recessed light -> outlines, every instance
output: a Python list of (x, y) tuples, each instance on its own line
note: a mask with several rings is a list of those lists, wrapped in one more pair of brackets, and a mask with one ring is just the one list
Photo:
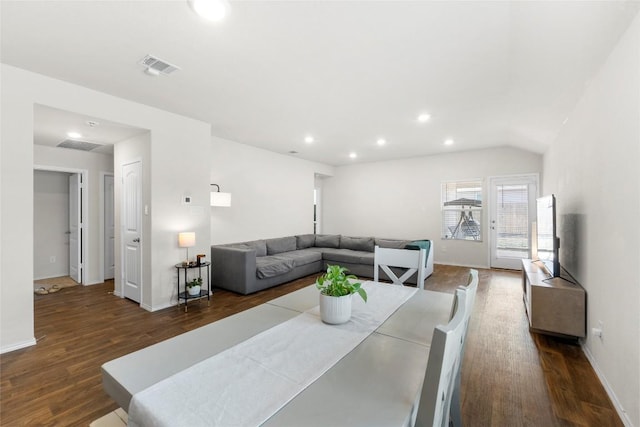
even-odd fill
[(418, 122), (423, 123), (424, 123), (430, 120), (431, 117), (430, 114), (426, 113), (422, 113), (417, 117)]
[(353, 159), (357, 158), (357, 153), (353, 152), (352, 151), (349, 155), (350, 158)]
[(448, 139), (444, 141), (444, 145), (449, 146), (453, 145), (454, 144), (454, 140), (452, 139)]
[(67, 137), (75, 139), (82, 138), (82, 134), (78, 132), (74, 131), (70, 131), (68, 132), (67, 133)]
[(386, 140), (384, 138), (380, 138), (376, 141), (378, 146), (384, 146), (386, 144)]
[(314, 137), (310, 135), (307, 135), (304, 139), (305, 143), (310, 144), (314, 142)]
[(229, 6), (228, 2), (225, 0), (187, 0), (190, 6), (198, 15), (207, 20), (215, 22), (221, 21), (226, 16)]

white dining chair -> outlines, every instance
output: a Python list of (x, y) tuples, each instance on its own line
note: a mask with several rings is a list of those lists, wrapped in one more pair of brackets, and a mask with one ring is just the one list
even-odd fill
[[(374, 281), (378, 283), (380, 269), (385, 272), (389, 279), (396, 285), (403, 285), (413, 274), (417, 272), (417, 287), (424, 290), (424, 282), (426, 278), (426, 266), (427, 254), (425, 249), (416, 250), (404, 249), (382, 248), (376, 245), (374, 249)], [(399, 277), (390, 267), (397, 267), (406, 269)]]
[(431, 344), (426, 372), (421, 392), (417, 399), (417, 407), (412, 415), (412, 426), (423, 427), (448, 427), (450, 418), (450, 408), (454, 384), (456, 376), (456, 370), (459, 366), (466, 326), (466, 291), (462, 289), (456, 289), (456, 296), (455, 313), (447, 325), (439, 325), (434, 330)]
[(466, 347), (466, 337), (468, 332), (469, 322), (473, 309), (479, 281), (478, 275), (478, 271), (470, 268), (467, 286), (458, 287), (466, 292), (466, 302), (465, 323), (466, 323), (461, 352), (453, 389), (452, 399), (450, 412), (452, 427), (462, 427), (461, 402), (460, 394), (461, 392), (461, 370), (465, 347)]

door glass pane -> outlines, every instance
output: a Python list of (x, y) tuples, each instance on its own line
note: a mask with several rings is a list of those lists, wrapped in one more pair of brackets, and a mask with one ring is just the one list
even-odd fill
[(520, 185), (497, 185), (497, 194), (496, 241), (497, 257), (502, 258), (527, 258), (529, 251), (529, 228), (528, 185), (524, 184)]

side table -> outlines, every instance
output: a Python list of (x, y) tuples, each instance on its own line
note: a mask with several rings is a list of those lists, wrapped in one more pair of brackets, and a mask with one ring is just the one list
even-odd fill
[[(188, 312), (188, 300), (200, 299), (206, 296), (208, 301), (207, 304), (210, 305), (210, 268), (211, 262), (207, 261), (200, 264), (184, 265), (181, 263), (175, 265), (178, 277), (177, 284), (178, 306), (180, 306), (180, 301), (184, 299), (185, 312)], [(204, 290), (204, 281), (199, 294), (191, 295), (187, 292), (186, 285), (188, 282), (188, 270), (194, 269), (198, 269), (198, 277), (202, 279), (202, 268), (206, 266), (206, 271), (207, 275), (206, 280), (206, 290)], [(184, 291), (180, 292), (181, 274), (181, 270), (183, 270), (184, 284)]]

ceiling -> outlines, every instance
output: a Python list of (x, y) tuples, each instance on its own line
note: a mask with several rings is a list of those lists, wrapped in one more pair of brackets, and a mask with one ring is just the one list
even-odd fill
[[(554, 139), (582, 92), (640, 9), (639, 1), (243, 1), (231, 1), (231, 13), (224, 22), (211, 25), (194, 14), (185, 1), (1, 1), (1, 61), (5, 63), (210, 123), (214, 136), (282, 153), (334, 165), (410, 157), (499, 146), (512, 146), (542, 153)], [(149, 76), (138, 62), (148, 53), (182, 68), (171, 75)], [(415, 120), (420, 112), (428, 112), (432, 118), (424, 124)], [(382, 148), (375, 143), (381, 137), (388, 141)], [(309, 145), (303, 141), (308, 134), (316, 140)], [(444, 146), (445, 139), (454, 139), (454, 145)], [(349, 152), (357, 152), (357, 159), (349, 159)]]
[[(66, 140), (82, 141), (102, 145), (90, 151), (94, 153), (113, 154), (113, 144), (139, 135), (149, 131), (117, 123), (94, 117), (61, 110), (37, 104), (34, 108), (34, 144), (54, 147)], [(68, 137), (67, 132), (79, 132), (81, 137)]]

